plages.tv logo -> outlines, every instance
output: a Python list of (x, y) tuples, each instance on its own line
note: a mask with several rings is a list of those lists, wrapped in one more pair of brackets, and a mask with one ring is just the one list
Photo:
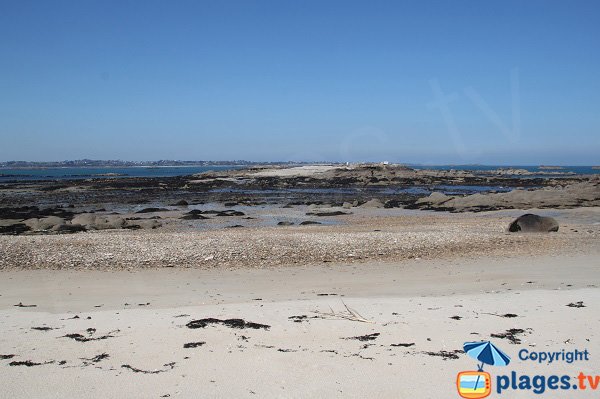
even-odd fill
[(469, 399), (476, 399), (488, 397), (492, 390), (492, 383), (490, 374), (482, 370), (485, 364), (495, 366), (507, 366), (510, 362), (510, 357), (489, 341), (483, 341), (479, 342), (467, 342), (463, 344), (464, 352), (479, 362), (477, 371), (463, 371), (458, 373), (456, 380), (457, 391), (461, 397)]

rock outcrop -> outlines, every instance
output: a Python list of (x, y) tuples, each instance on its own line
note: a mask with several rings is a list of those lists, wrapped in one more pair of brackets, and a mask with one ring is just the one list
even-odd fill
[(521, 216), (514, 221), (510, 224), (508, 230), (511, 232), (554, 232), (558, 231), (559, 227), (558, 222), (554, 218), (548, 217), (539, 216), (534, 214), (526, 214)]

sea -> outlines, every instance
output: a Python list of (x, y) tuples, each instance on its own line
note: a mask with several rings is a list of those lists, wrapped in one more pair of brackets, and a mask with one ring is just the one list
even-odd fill
[(184, 176), (211, 171), (230, 170), (244, 167), (237, 165), (220, 165), (218, 166), (180, 166), (142, 167), (67, 167), (45, 168), (0, 168), (0, 182), (15, 181), (58, 180), (79, 179), (102, 178), (139, 177), (163, 177)]
[[(236, 169), (245, 167), (238, 165), (220, 165), (218, 166), (187, 166), (139, 167), (99, 167), (95, 168), (79, 167), (35, 168), (0, 168), (0, 182), (49, 180), (104, 178), (137, 177), (165, 177), (190, 175), (210, 171), (218, 171)], [(535, 176), (546, 176), (551, 175), (555, 172), (569, 172), (577, 174), (600, 174), (600, 169), (594, 169), (590, 166), (561, 166), (561, 169), (545, 170), (535, 166), (505, 165), (407, 165), (416, 169), (426, 169), (447, 170), (456, 169), (478, 171), (492, 170), (502, 168), (524, 169), (531, 172), (537, 172)]]
[(524, 166), (520, 165), (474, 165), (470, 164), (466, 165), (412, 165), (410, 164), (406, 166), (416, 169), (452, 170), (450, 169), (459, 170), (482, 171), (496, 170), (501, 168), (521, 169), (536, 173), (536, 172), (541, 176), (546, 176), (555, 172), (568, 172), (578, 174), (600, 174), (600, 169), (596, 169), (592, 166), (560, 166), (560, 169), (542, 169), (538, 166), (534, 166), (528, 165)]

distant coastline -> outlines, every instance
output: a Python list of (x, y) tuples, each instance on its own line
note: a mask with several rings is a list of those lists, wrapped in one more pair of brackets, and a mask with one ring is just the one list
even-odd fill
[(217, 166), (239, 166), (262, 165), (283, 165), (304, 164), (307, 162), (257, 162), (241, 160), (225, 161), (189, 161), (169, 160), (147, 161), (98, 160), (81, 159), (83, 160), (71, 160), (46, 162), (42, 161), (8, 161), (0, 162), (0, 169), (33, 169), (56, 168), (112, 168), (135, 167), (194, 167)]
[[(313, 162), (303, 161), (248, 161), (244, 160), (202, 161), (163, 160), (149, 161), (100, 160), (82, 159), (80, 160), (50, 161), (0, 161), (0, 169), (46, 169), (51, 168), (55, 169), (62, 168), (127, 168), (131, 167), (150, 168), (185, 167), (234, 166), (281, 166), (327, 164), (334, 165), (347, 163), (336, 161), (318, 161)], [(422, 169), (427, 168), (480, 169), (511, 167), (517, 167), (542, 170), (562, 170), (575, 167), (580, 168), (600, 169), (600, 166), (582, 165), (520, 165), (508, 164), (504, 165), (490, 164), (435, 164), (401, 163), (407, 166)], [(351, 164), (376, 164), (379, 162), (351, 162)]]

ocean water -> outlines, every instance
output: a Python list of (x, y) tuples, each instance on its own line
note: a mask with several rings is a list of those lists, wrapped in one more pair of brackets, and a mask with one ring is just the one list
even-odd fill
[(545, 176), (554, 172), (570, 172), (578, 174), (600, 174), (600, 169), (595, 169), (591, 166), (561, 166), (561, 169), (541, 169), (537, 166), (501, 165), (407, 165), (410, 167), (416, 169), (450, 170), (451, 169), (459, 170), (482, 171), (488, 171), (502, 168), (523, 169), (532, 172), (536, 172), (541, 176)]
[[(74, 167), (54, 168), (24, 169), (0, 168), (0, 182), (10, 181), (37, 180), (85, 179), (94, 178), (144, 177), (161, 177), (182, 176), (211, 171), (227, 170), (241, 168), (241, 166), (229, 165), (222, 166), (203, 166), (159, 167), (113, 167), (91, 168)], [(116, 174), (116, 176), (101, 176), (107, 174)]]

